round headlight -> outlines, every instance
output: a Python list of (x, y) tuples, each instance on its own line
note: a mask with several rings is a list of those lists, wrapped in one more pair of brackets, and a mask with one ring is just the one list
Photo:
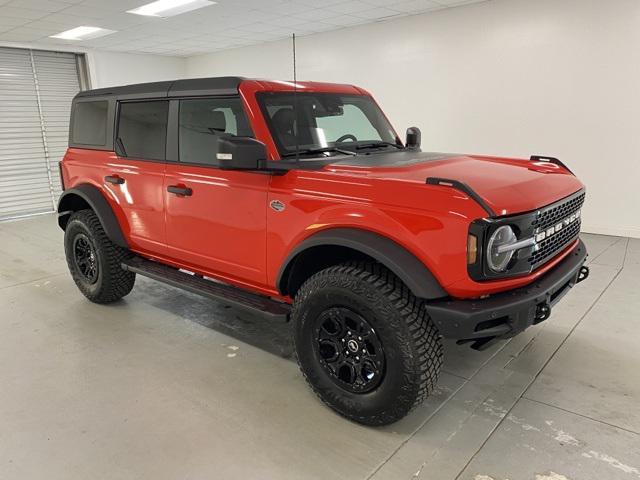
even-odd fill
[(502, 272), (506, 270), (508, 264), (512, 258), (515, 250), (499, 252), (499, 247), (511, 244), (516, 242), (517, 238), (512, 228), (506, 225), (498, 228), (490, 237), (487, 247), (487, 262), (490, 269), (496, 272)]

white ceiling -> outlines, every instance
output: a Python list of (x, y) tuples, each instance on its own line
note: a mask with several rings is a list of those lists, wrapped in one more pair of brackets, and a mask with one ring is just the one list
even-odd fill
[[(71, 44), (113, 51), (188, 56), (271, 41), (287, 37), (294, 33), (299, 36), (441, 9), (484, 0), (220, 0), (214, 5), (165, 19), (125, 13), (152, 0), (0, 0), (0, 42), (31, 43), (46, 45)], [(91, 40), (71, 42), (48, 37), (77, 26), (94, 26), (118, 31), (117, 33)]]

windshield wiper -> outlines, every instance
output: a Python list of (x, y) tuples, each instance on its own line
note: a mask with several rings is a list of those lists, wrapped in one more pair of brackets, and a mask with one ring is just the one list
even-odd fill
[(301, 149), (296, 152), (289, 152), (280, 156), (285, 157), (291, 157), (296, 156), (300, 154), (304, 155), (308, 154), (312, 154), (330, 152), (342, 153), (342, 154), (354, 156), (356, 153), (352, 151), (335, 147), (322, 147), (324, 148), (306, 149)]
[(395, 143), (388, 142), (382, 141), (378, 141), (376, 142), (366, 143), (360, 144), (356, 146), (356, 150), (364, 149), (369, 148), (376, 148), (381, 147), (392, 146), (398, 149), (403, 149), (404, 147)]

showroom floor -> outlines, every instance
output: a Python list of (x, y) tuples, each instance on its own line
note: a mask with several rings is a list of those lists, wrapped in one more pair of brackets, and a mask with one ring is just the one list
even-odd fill
[(584, 234), (590, 252), (591, 277), (565, 297), (550, 320), (482, 353), (449, 343), (438, 392), (405, 420), (385, 428), (367, 428), (348, 422), (320, 404), (303, 381), (292, 358), (288, 325), (265, 322), (181, 291), (139, 277), (132, 295), (112, 306), (93, 305), (81, 296), (67, 273), (62, 248), (62, 235), (51, 215), (0, 224), (0, 478), (5, 479), (254, 479), (398, 479), (531, 480), (640, 479), (640, 350), (638, 340), (640, 297), (640, 240)]

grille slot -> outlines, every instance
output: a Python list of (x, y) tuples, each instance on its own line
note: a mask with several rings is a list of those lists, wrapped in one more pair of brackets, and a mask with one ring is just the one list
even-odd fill
[(568, 217), (580, 209), (584, 203), (585, 193), (581, 193), (581, 194), (565, 202), (540, 211), (538, 218), (533, 223), (534, 228), (543, 230), (558, 223), (559, 221)]
[(539, 243), (539, 249), (533, 253), (529, 259), (529, 263), (535, 268), (541, 265), (551, 258), (562, 249), (578, 237), (580, 230), (580, 226), (581, 222), (578, 220), (563, 229), (558, 233)]
[[(528, 260), (533, 270), (537, 268), (553, 257), (579, 236), (581, 223), (581, 218), (579, 218), (571, 224), (565, 226), (560, 231), (538, 243), (538, 248), (531, 255)], [(532, 225), (536, 231), (543, 231), (559, 223), (579, 210), (580, 210), (584, 202), (585, 196), (584, 192), (561, 203), (552, 205), (540, 211), (537, 217), (532, 223)]]

